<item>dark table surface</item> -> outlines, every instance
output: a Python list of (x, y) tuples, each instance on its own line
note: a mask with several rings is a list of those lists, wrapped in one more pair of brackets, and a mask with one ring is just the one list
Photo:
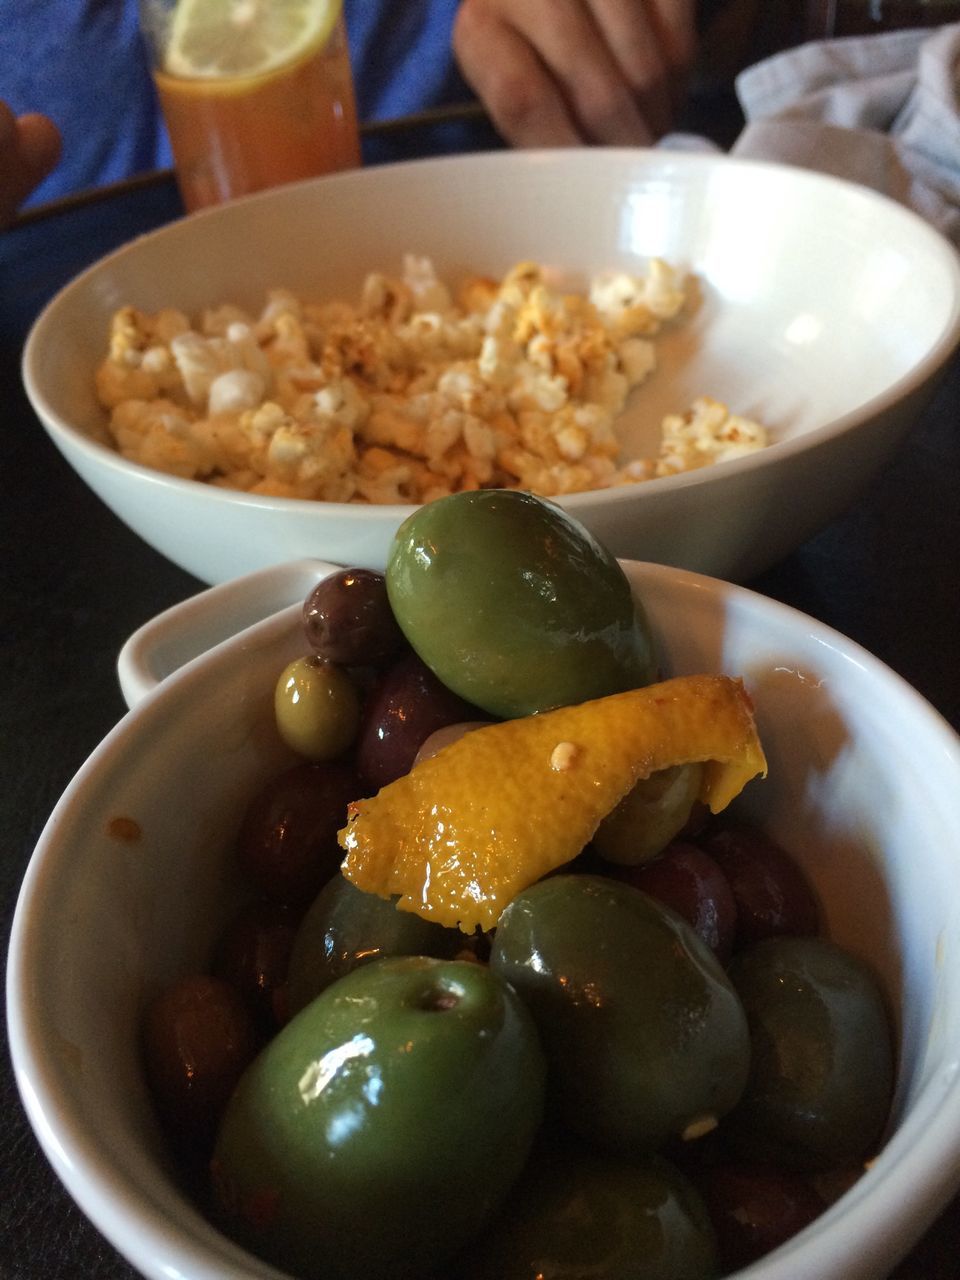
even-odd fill
[[(20, 379), (20, 354), (25, 334), (44, 303), (78, 271), (119, 244), (182, 214), (173, 180), (160, 177), (23, 222), (0, 235), (0, 520), (3, 558), (0, 627), (3, 702), (0, 708), (0, 902), (4, 956), (19, 885), (36, 839), (55, 802), (79, 765), (125, 711), (115, 673), (116, 655), (126, 637), (152, 615), (200, 589), (202, 585), (143, 544), (101, 504), (60, 458), (29, 407)], [(855, 508), (749, 586), (813, 615), (861, 643), (909, 681), (959, 730), (958, 569), (960, 558), (960, 359), (955, 359), (900, 452)], [(74, 1207), (41, 1154), (20, 1104), (7, 1052), (0, 1055), (0, 1277), (27, 1280), (129, 1279), (135, 1274)], [(960, 1202), (950, 1207), (896, 1274), (897, 1280), (943, 1280), (960, 1276)], [(391, 157), (389, 134), (366, 140), (368, 161)]]

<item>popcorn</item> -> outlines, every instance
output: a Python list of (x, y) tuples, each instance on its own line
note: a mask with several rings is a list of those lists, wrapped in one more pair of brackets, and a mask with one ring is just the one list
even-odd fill
[(214, 416), (231, 413), (238, 413), (246, 409), (254, 408), (262, 402), (266, 386), (265, 379), (257, 372), (247, 369), (230, 369), (214, 378), (209, 387), (208, 402), (209, 413)]
[(691, 470), (752, 452), (768, 443), (766, 433), (760, 424), (731, 413), (725, 405), (709, 397), (698, 397), (685, 415), (668, 415), (663, 421), (663, 440), (656, 473), (662, 476)]
[(369, 273), (356, 304), (340, 299), (315, 304), (282, 287), (271, 290), (256, 317), (229, 302), (206, 309), (196, 325), (172, 307), (151, 317), (127, 305), (116, 312), (96, 385), (116, 447), (126, 458), (162, 471), (252, 493), (341, 502), (412, 504), (479, 487), (522, 488), (548, 496), (633, 483), (700, 467), (766, 446), (765, 428), (705, 396), (662, 422), (663, 441), (658, 457), (620, 462), (616, 423), (629, 398), (656, 370), (656, 340), (664, 325), (679, 321), (685, 301), (684, 281), (672, 266), (654, 258), (645, 274), (610, 273), (592, 281), (586, 294), (564, 294), (548, 284), (544, 268), (533, 262), (519, 262), (500, 282), (475, 276), (451, 291), (427, 257), (406, 255), (400, 277)]

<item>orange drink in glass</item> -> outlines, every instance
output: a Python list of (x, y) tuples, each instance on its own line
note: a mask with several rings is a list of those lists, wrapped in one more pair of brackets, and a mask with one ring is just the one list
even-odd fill
[(141, 21), (152, 56), (154, 78), (172, 146), (177, 177), (186, 208), (192, 210), (261, 189), (359, 165), (360, 151), (351, 70), (340, 0), (141, 0)]

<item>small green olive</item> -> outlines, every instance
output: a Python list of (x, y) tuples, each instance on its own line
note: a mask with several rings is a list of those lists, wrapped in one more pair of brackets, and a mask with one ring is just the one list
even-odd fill
[(703, 764), (694, 763), (661, 770), (639, 781), (600, 825), (592, 842), (598, 854), (608, 862), (632, 866), (649, 861), (662, 852), (684, 827), (699, 793), (703, 770)]
[(331, 760), (341, 755), (353, 744), (358, 730), (361, 705), (359, 692), (350, 677), (342, 668), (314, 657), (293, 660), (282, 672), (276, 684), (274, 702), (277, 727), (283, 741), (301, 756), (312, 761)]

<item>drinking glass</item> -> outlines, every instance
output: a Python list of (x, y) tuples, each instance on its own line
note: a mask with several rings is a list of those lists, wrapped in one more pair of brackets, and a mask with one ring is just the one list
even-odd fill
[[(229, 52), (231, 48), (250, 46), (249, 34), (271, 21), (273, 34), (284, 31), (285, 13), (292, 7), (281, 0), (139, 0), (141, 25), (173, 153), (178, 182), (186, 208), (192, 210), (272, 186), (356, 166), (361, 160), (352, 77), (342, 9), (332, 23), (320, 22), (318, 39), (292, 42), (291, 57), (284, 59), (282, 47), (259, 65)], [(316, 0), (319, 12), (328, 12), (338, 0)], [(190, 21), (196, 33), (187, 44), (182, 33)], [(272, 4), (284, 12), (269, 14)]]

